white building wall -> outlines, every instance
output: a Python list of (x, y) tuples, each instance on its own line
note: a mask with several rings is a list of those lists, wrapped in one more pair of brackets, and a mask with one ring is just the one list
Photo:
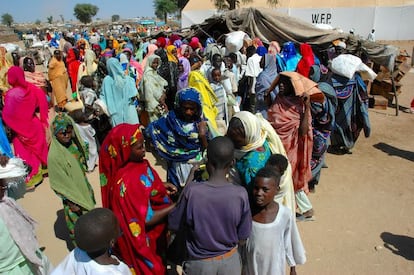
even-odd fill
[(400, 7), (363, 7), (341, 8), (326, 8), (304, 9), (278, 9), (278, 11), (287, 13), (289, 15), (303, 20), (309, 23), (321, 23), (328, 24), (334, 27), (342, 29), (344, 32), (348, 32), (352, 27), (355, 31), (355, 34), (367, 37), (371, 30), (375, 28), (375, 35), (377, 40), (414, 40), (414, 6), (402, 6)]
[[(377, 40), (414, 40), (414, 5), (408, 5), (404, 6), (387, 6), (365, 7), (346, 7), (324, 8), (281, 8), (275, 9), (279, 12), (286, 13), (291, 16), (298, 18), (309, 23), (319, 23), (328, 24), (335, 28), (339, 28), (346, 32), (353, 28), (356, 34), (366, 38), (371, 30), (375, 29), (375, 36)], [(198, 24), (202, 22), (207, 18), (214, 14), (214, 10), (184, 10), (182, 13), (182, 27), (188, 27), (194, 24)]]

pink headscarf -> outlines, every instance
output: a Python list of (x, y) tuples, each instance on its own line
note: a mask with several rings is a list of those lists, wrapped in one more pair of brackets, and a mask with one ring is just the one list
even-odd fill
[(196, 37), (192, 37), (190, 42), (189, 45), (193, 50), (195, 50), (199, 48), (201, 49), (202, 48), (201, 43), (200, 43), (198, 38)]
[(271, 42), (268, 48), (268, 53), (271, 54), (275, 55), (279, 53), (280, 53), (281, 48), (280, 47), (279, 43), (276, 41), (271, 41)]
[(47, 101), (46, 96), (43, 90), (32, 84), (26, 81), (23, 69), (17, 66), (12, 66), (8, 71), (7, 75), (9, 84), (14, 87), (8, 91), (12, 92), (13, 88), (22, 88), (26, 90), (26, 94), (33, 94), (36, 99), (33, 103), (39, 106), (40, 120), (44, 126), (48, 127), (48, 105)]
[(263, 43), (260, 38), (256, 37), (257, 38), (254, 38), (252, 43), (255, 48), (257, 48), (261, 46), (264, 46)]
[(137, 78), (139, 81), (142, 77), (144, 71), (143, 68), (139, 62), (134, 59), (132, 51), (130, 48), (125, 48), (124, 47), (123, 52), (129, 52), (131, 55), (131, 57), (129, 61), (130, 65), (134, 67), (137, 71)]
[[(182, 46), (181, 44), (180, 52), (182, 57), (184, 57), (189, 58), (192, 52), (193, 52), (192, 48), (188, 45), (187, 44), (183, 44)], [(185, 52), (188, 48), (188, 53), (189, 54), (185, 55)]]
[[(23, 70), (19, 67), (13, 65), (8, 72), (8, 79), (9, 83), (13, 88), (7, 91), (5, 98), (5, 103), (2, 115), (5, 123), (17, 134), (13, 140), (13, 144), (16, 154), (32, 167), (32, 170), (28, 176), (28, 180), (37, 174), (42, 164), (46, 166), (47, 162), (48, 148), (46, 140), (46, 130), (48, 127), (48, 105), (45, 93), (39, 88), (25, 81)], [(39, 109), (40, 119), (36, 114), (36, 109)]]
[(142, 64), (141, 64), (143, 68), (146, 68), (146, 65), (148, 57), (152, 55), (158, 48), (155, 44), (149, 44), (147, 48), (147, 53), (142, 61)]

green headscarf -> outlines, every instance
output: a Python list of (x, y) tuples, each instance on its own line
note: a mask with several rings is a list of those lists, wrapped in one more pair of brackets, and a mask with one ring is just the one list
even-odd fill
[(74, 121), (66, 113), (59, 113), (55, 118), (52, 124), (52, 140), (48, 156), (48, 171), (51, 188), (60, 195), (88, 210), (94, 209), (95, 201), (90, 194), (90, 186), (80, 162), (74, 156), (71, 152), (56, 139), (56, 133), (67, 128), (71, 124), (73, 127), (73, 133), (72, 141), (76, 144), (81, 155), (83, 155), (84, 159), (87, 159), (86, 147), (77, 129)]

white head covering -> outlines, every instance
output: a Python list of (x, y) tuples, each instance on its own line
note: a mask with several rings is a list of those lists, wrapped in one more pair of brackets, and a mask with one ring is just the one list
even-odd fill
[(24, 164), (22, 159), (16, 157), (10, 159), (5, 167), (0, 166), (0, 179), (5, 179), (17, 177), (25, 176), (27, 172), (26, 166)]
[[(267, 141), (269, 145), (272, 154), (281, 154), (288, 158), (282, 142), (276, 132), (268, 121), (264, 119), (261, 113), (253, 114), (247, 111), (242, 111), (237, 113), (233, 116), (241, 120), (244, 128), (247, 144), (239, 150), (235, 149), (235, 155), (236, 159), (243, 158), (244, 154), (260, 147)], [(281, 194), (274, 199), (278, 202), (281, 203), (289, 208), (294, 212), (296, 208), (295, 203), (292, 175), (292, 169), (289, 161), (288, 167), (285, 172), (283, 179), (281, 179), (280, 184)]]
[(23, 197), (26, 192), (25, 178), (27, 174), (27, 168), (24, 163), (22, 159), (16, 157), (10, 159), (5, 167), (0, 166), (0, 179), (5, 179), (8, 186), (7, 192), (7, 196), (12, 198), (16, 200)]
[(242, 123), (244, 129), (246, 141), (247, 144), (240, 149), (235, 151), (240, 151), (244, 154), (260, 147), (264, 144), (267, 134), (265, 131), (262, 131), (261, 124), (255, 115), (250, 112), (246, 111), (237, 112), (233, 117), (240, 119)]

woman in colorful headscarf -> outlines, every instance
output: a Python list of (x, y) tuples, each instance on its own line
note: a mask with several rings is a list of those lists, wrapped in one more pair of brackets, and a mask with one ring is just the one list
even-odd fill
[(137, 111), (135, 105), (135, 100), (138, 94), (134, 79), (124, 73), (123, 69), (118, 59), (114, 58), (107, 59), (106, 66), (109, 74), (103, 80), (100, 97), (107, 106), (110, 117), (111, 123), (113, 127), (122, 123), (127, 123), (134, 124), (139, 123)]
[(104, 35), (100, 35), (99, 41), (98, 43), (101, 49), (102, 51), (102, 49), (106, 49), (107, 45), (107, 40)]
[(48, 158), (48, 162), (50, 186), (57, 195), (62, 199), (66, 223), (73, 243), (75, 246), (74, 233), (74, 226), (79, 217), (86, 212), (92, 210), (95, 206), (95, 200), (93, 190), (86, 176), (85, 172), (87, 168), (88, 151), (75, 125), (75, 122), (66, 113), (58, 113), (51, 125), (52, 137), (52, 141), (49, 152)]
[(180, 57), (179, 59), (178, 70), (179, 74), (178, 75), (177, 89), (178, 91), (180, 90), (188, 87), (188, 77), (191, 70), (191, 66), (189, 61), (188, 59), (184, 57)]
[[(266, 120), (259, 114), (255, 115), (247, 111), (242, 111), (235, 114), (230, 121), (227, 132), (227, 136), (232, 140), (235, 146), (235, 155), (236, 163), (235, 167), (240, 176), (241, 184), (246, 187), (250, 195), (252, 195), (254, 177), (259, 170), (264, 167), (271, 154), (280, 154), (287, 156), (283, 145), (279, 137), (267, 120)], [(295, 210), (295, 203), (292, 179), (292, 171), (289, 164), (287, 169), (281, 180), (280, 185), (281, 191), (278, 200), (294, 212)]]
[(76, 44), (76, 47), (79, 52), (78, 60), (83, 61), (85, 57), (85, 50), (89, 48), (89, 45), (86, 39), (82, 38), (78, 40)]
[(133, 57), (132, 50), (129, 48), (127, 47), (123, 49), (123, 52), (126, 56), (129, 63), (128, 66), (128, 72), (130, 76), (134, 78), (138, 86), (142, 78), (144, 71), (140, 63), (134, 59), (136, 58)]
[[(30, 57), (22, 57), (20, 60), (20, 65), (23, 69), (24, 70), (25, 80), (29, 83), (30, 83), (43, 90), (47, 98), (49, 104), (51, 101), (51, 96), (50, 98), (51, 93), (50, 84), (46, 79), (43, 72), (40, 72), (36, 71), (36, 66), (34, 60)], [(50, 136), (48, 130), (47, 132), (48, 140), (50, 140)]]
[(76, 88), (77, 86), (77, 91), (78, 93), (81, 85), (81, 81), (82, 77), (87, 76), (92, 76), (94, 79), (98, 66), (96, 59), (96, 56), (93, 50), (89, 49), (85, 49), (85, 55), (84, 60), (80, 65), (78, 69), (77, 81)]
[(207, 128), (206, 123), (202, 118), (202, 108), (200, 94), (195, 88), (188, 88), (178, 92), (176, 98), (176, 104), (174, 109), (169, 111), (167, 115), (162, 117), (158, 120), (151, 123), (147, 129), (147, 133), (151, 138), (151, 140), (159, 156), (168, 161), (167, 180), (180, 188), (184, 186), (192, 166), (188, 161), (194, 159), (201, 159), (201, 153), (207, 146)]
[(157, 73), (157, 69), (161, 64), (161, 60), (158, 55), (152, 54), (148, 59), (147, 66), (144, 73), (142, 80), (142, 85), (141, 98), (145, 103), (145, 109), (148, 113), (149, 117), (149, 121), (152, 122), (158, 119), (168, 111), (166, 104), (166, 95), (165, 91), (169, 83)]
[(199, 56), (194, 53), (189, 60), (191, 67), (191, 71), (188, 77), (188, 86), (194, 88), (200, 95), (202, 106), (202, 112), (205, 118), (207, 119), (209, 126), (211, 132), (214, 137), (218, 134), (218, 128), (216, 120), (218, 114), (218, 110), (216, 104), (218, 101), (217, 97), (208, 81), (200, 70), (201, 64), (201, 60)]
[(173, 43), (174, 47), (175, 46), (177, 50), (177, 56), (178, 58), (182, 57), (181, 48), (181, 47), (183, 44), (182, 40), (180, 39), (176, 40)]
[[(26, 82), (23, 71), (20, 67), (12, 66), (8, 72), (8, 81), (12, 88), (6, 92), (5, 103), (2, 115), (5, 123), (15, 134), (12, 141), (16, 156), (22, 158), (32, 169), (27, 178), (27, 188), (31, 189), (36, 185), (41, 183), (43, 179), (43, 169), (47, 164), (47, 160), (48, 148), (46, 138), (46, 131), (48, 127), (48, 104), (44, 91), (30, 83)], [(36, 114), (38, 109), (39, 116)]]
[(79, 59), (79, 53), (78, 49), (74, 48), (71, 48), (68, 52), (66, 58), (66, 66), (68, 70), (68, 74), (70, 79), (72, 91), (73, 93), (77, 91), (78, 75), (79, 68), (81, 64), (81, 62)]
[(130, 267), (133, 274), (165, 274), (165, 268), (162, 256), (166, 249), (166, 217), (170, 211), (174, 207), (168, 195), (176, 192), (176, 188), (170, 184), (164, 185), (156, 171), (152, 168), (148, 160), (144, 159), (145, 155), (144, 139), (138, 124), (120, 124), (111, 130), (105, 139), (101, 147), (99, 164), (103, 207), (111, 209), (117, 217), (123, 234), (118, 240), (113, 252), (118, 256)]
[(22, 57), (20, 61), (20, 67), (24, 70), (25, 80), (30, 83), (46, 91), (47, 83), (43, 73), (41, 72), (37, 72), (36, 70), (36, 66), (34, 61), (33, 58), (29, 57)]
[(252, 44), (257, 50), (257, 48), (265, 46), (263, 44), (263, 43), (260, 38), (256, 37), (252, 40)]
[(271, 54), (275, 55), (280, 53), (280, 46), (278, 42), (276, 41), (271, 41), (268, 48), (268, 53)]
[(157, 45), (153, 44), (150, 43), (147, 48), (145, 58), (144, 56), (142, 63), (141, 61), (141, 65), (143, 66), (144, 69), (146, 66), (147, 60), (149, 57), (150, 56), (158, 49)]
[(310, 164), (313, 144), (312, 121), (310, 106), (310, 101), (316, 101), (323, 102), (324, 98), (323, 94), (317, 87), (316, 83), (296, 72), (281, 72), (274, 81), (269, 89), (274, 89), (276, 85), (279, 85), (279, 92), (269, 110), (268, 116), (270, 122), (282, 141), (287, 153), (288, 159), (292, 166), (292, 171), (296, 200), (299, 212), (305, 218), (313, 217), (313, 208), (311, 203), (307, 196), (308, 191), (308, 182), (312, 177)]
[(56, 103), (59, 108), (63, 109), (68, 100), (66, 95), (66, 91), (68, 86), (68, 74), (66, 69), (65, 64), (62, 59), (62, 52), (56, 49), (52, 58), (49, 63), (48, 68), (48, 76), (51, 83), (52, 89), (52, 97), (56, 98)]
[(301, 57), (301, 55), (297, 53), (294, 43), (289, 41), (289, 42), (284, 43), (283, 48), (281, 54), (283, 64), (279, 64), (281, 67), (282, 71), (296, 71), (297, 67), (297, 65)]
[[(97, 44), (93, 44), (92, 46), (92, 50), (94, 51), (96, 57), (95, 62), (97, 64), (97, 68), (95, 72), (94, 77), (96, 85), (96, 92), (100, 92), (101, 85), (104, 78), (107, 74), (106, 63), (106, 59), (108, 59), (113, 56), (110, 53), (110, 57), (104, 57), (103, 54), (101, 46)], [(111, 52), (107, 52), (107, 54), (109, 53)]]
[(203, 49), (198, 37), (192, 37), (189, 43), (189, 45), (192, 49), (194, 51), (198, 53), (203, 50)]
[(298, 63), (296, 71), (306, 77), (309, 77), (310, 68), (315, 64), (315, 58), (312, 49), (310, 45), (306, 43), (302, 43), (300, 46), (300, 52), (302, 56)]
[(168, 79), (166, 79), (168, 83), (167, 97), (166, 102), (167, 106), (172, 109), (174, 106), (175, 96), (177, 91), (178, 73), (178, 64), (177, 49), (174, 45), (170, 45), (166, 47), (167, 56), (168, 60), (169, 70), (170, 73)]
[(181, 56), (186, 58), (188, 59), (192, 53), (193, 51), (191, 47), (187, 44), (183, 44), (182, 46), (181, 44), (181, 51), (180, 49), (181, 55)]
[(263, 69), (263, 71), (259, 73), (258, 77), (256, 79), (255, 91), (256, 93), (256, 112), (262, 113), (263, 117), (267, 119), (267, 110), (270, 103), (271, 98), (274, 98), (277, 94), (278, 91), (276, 87), (269, 95), (268, 89), (278, 74), (277, 70), (276, 59), (275, 54), (265, 54), (261, 60), (260, 65)]

